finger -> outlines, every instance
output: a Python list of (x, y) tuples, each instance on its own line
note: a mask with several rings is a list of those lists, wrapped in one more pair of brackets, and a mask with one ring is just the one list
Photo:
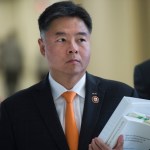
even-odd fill
[(94, 139), (97, 146), (101, 149), (107, 150), (111, 150), (111, 148), (106, 144), (105, 144), (103, 140), (99, 138), (96, 138)]
[(92, 150), (101, 150), (101, 149), (96, 143), (94, 138), (91, 143), (91, 146)]
[(89, 143), (89, 149), (87, 150), (93, 150), (92, 147), (91, 143), (90, 145)]
[(116, 146), (114, 148), (118, 150), (123, 150), (124, 139), (123, 135), (120, 135), (118, 138)]

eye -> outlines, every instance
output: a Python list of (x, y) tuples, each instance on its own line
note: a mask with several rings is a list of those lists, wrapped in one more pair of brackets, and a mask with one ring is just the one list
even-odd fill
[(83, 38), (80, 38), (79, 41), (81, 42), (85, 42), (87, 40)]
[(61, 38), (57, 39), (57, 42), (65, 42), (67, 40), (64, 38)]

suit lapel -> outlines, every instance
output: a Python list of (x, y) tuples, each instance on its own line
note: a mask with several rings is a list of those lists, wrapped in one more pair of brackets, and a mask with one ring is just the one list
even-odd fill
[(79, 141), (79, 150), (84, 150), (88, 149), (87, 146), (91, 141), (94, 135), (93, 134), (95, 128), (97, 124), (97, 120), (98, 121), (102, 103), (104, 96), (105, 90), (101, 89), (100, 87), (101, 83), (100, 82), (100, 78), (98, 81), (96, 78), (89, 74), (87, 74), (86, 85), (86, 93), (84, 109), (82, 121), (80, 136)]
[(64, 133), (58, 117), (54, 102), (53, 101), (53, 100), (49, 84), (48, 79), (48, 77), (42, 84), (42, 88), (40, 84), (39, 90), (38, 88), (36, 95), (35, 93), (34, 95), (34, 99), (37, 106), (40, 112), (42, 118), (50, 133), (53, 137), (55, 141), (57, 146), (58, 146), (58, 149), (63, 150), (68, 150), (68, 147)]

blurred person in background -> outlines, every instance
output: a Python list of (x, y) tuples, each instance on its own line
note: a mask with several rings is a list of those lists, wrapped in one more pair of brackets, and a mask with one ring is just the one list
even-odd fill
[[(137, 95), (133, 88), (123, 83), (105, 79), (95, 76), (87, 72), (86, 70), (90, 60), (90, 41), (92, 29), (92, 21), (90, 16), (86, 10), (79, 5), (77, 5), (70, 1), (63, 1), (54, 4), (46, 8), (46, 9), (40, 16), (38, 21), (40, 33), (41, 36), (38, 41), (41, 53), (45, 58), (47, 60), (49, 72), (45, 79), (33, 86), (19, 92), (8, 98), (1, 103), (0, 114), (0, 150), (70, 150), (110, 150), (112, 149), (101, 140), (98, 136), (123, 97), (126, 96), (136, 97)], [(71, 105), (75, 115), (73, 120), (74, 125), (67, 131), (68, 124), (66, 124), (66, 110), (68, 107), (64, 94), (74, 92), (74, 100)], [(119, 136), (119, 137), (114, 150), (123, 150), (123, 136)], [(73, 135), (74, 131), (73, 126), (75, 127), (76, 131), (75, 136)], [(68, 139), (68, 134), (72, 136)]]
[(150, 99), (150, 59), (148, 60), (147, 60), (135, 66), (134, 71), (134, 86), (137, 91), (140, 98), (146, 99)]
[(17, 87), (19, 83), (19, 81), (23, 68), (23, 59), (21, 49), (18, 41), (16, 32), (14, 31), (12, 31), (8, 36), (5, 41), (1, 44), (1, 59), (0, 57), (1, 71), (3, 76), (5, 87), (6, 95), (7, 97), (11, 95), (15, 92), (16, 92)]

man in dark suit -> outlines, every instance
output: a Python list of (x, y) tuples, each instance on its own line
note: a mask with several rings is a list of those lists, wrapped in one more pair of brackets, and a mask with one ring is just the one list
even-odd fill
[[(112, 149), (106, 145), (101, 139), (96, 138), (100, 133), (103, 128), (120, 101), (124, 96), (136, 96), (134, 89), (123, 83), (104, 79), (90, 74), (86, 71), (90, 58), (90, 39), (92, 28), (92, 21), (85, 9), (69, 1), (65, 1), (56, 3), (48, 7), (39, 17), (39, 26), (41, 38), (38, 41), (41, 53), (47, 60), (49, 69), (49, 73), (44, 80), (29, 88), (21, 91), (8, 98), (1, 103), (0, 114), (0, 150), (69, 150), (69, 146), (66, 139), (65, 132), (65, 115), (66, 103), (64, 99), (61, 95), (67, 91), (73, 91), (77, 93), (73, 102), (73, 106), (77, 128), (79, 133), (78, 148), (75, 150), (98, 150), (96, 149), (105, 150)], [(123, 150), (123, 137), (120, 136), (114, 150)]]
[(150, 99), (150, 60), (147, 60), (135, 66), (134, 73), (134, 84), (135, 88), (137, 91), (140, 98), (146, 99)]

